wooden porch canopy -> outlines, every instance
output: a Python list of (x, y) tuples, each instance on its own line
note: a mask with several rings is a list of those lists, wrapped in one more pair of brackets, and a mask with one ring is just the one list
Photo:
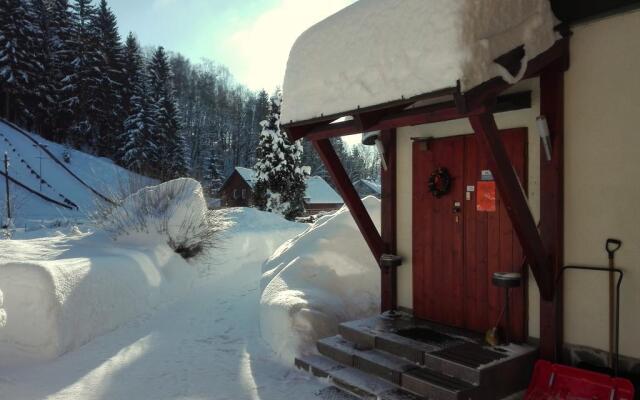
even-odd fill
[[(527, 107), (528, 95), (516, 94), (502, 95), (512, 85), (500, 77), (495, 77), (463, 91), (459, 80), (450, 87), (399, 100), (286, 123), (282, 125), (291, 140), (311, 140), (335, 183), (375, 259), (380, 261), (384, 253), (395, 253), (395, 179), (395, 152), (396, 128), (468, 118), (487, 158), (501, 196), (539, 288), (541, 299), (541, 352), (547, 359), (555, 359), (561, 350), (561, 292), (554, 287), (556, 273), (562, 265), (562, 210), (563, 204), (562, 187), (563, 73), (568, 67), (568, 34), (564, 35), (550, 47), (529, 60), (519, 79), (541, 77), (541, 112), (546, 115), (552, 135), (553, 156), (550, 162), (545, 159), (541, 163), (541, 218), (539, 230), (530, 210), (525, 196), (500, 138), (494, 117), (495, 112), (508, 111)], [(381, 130), (388, 168), (382, 172), (382, 233), (378, 232), (354, 188), (329, 139), (334, 137)], [(395, 268), (382, 268), (382, 309), (395, 309)], [(525, 53), (521, 45), (492, 60), (508, 71), (518, 71), (522, 64)], [(285, 105), (287, 101), (287, 88), (285, 80)]]

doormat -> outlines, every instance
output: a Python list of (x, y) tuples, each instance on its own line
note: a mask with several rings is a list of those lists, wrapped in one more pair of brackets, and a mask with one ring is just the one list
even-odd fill
[(459, 341), (453, 337), (431, 329), (425, 328), (410, 328), (399, 330), (395, 333), (403, 337), (418, 341), (425, 343), (444, 344)]

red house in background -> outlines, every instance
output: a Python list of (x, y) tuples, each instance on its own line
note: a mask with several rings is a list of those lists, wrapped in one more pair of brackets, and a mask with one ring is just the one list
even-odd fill
[[(222, 207), (249, 207), (253, 205), (252, 199), (256, 181), (255, 172), (250, 169), (242, 167), (236, 167), (223, 184), (219, 191)], [(319, 212), (336, 210), (344, 204), (341, 197), (337, 193), (322, 177), (316, 176), (308, 177), (306, 182), (307, 186), (304, 199), (304, 204), (307, 215), (315, 214)]]

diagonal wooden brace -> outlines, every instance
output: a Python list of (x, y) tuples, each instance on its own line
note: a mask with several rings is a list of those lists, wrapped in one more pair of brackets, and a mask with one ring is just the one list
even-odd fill
[(321, 139), (313, 142), (314, 146), (325, 166), (349, 210), (374, 257), (379, 264), (385, 246), (380, 234), (374, 224), (363, 203), (352, 184), (350, 179), (334, 149), (329, 139)]
[(480, 146), (488, 160), (489, 166), (494, 176), (501, 197), (531, 268), (539, 288), (541, 297), (546, 300), (553, 299), (555, 282), (551, 264), (535, 222), (528, 205), (525, 195), (502, 142), (492, 113), (485, 112), (480, 114), (470, 115), (469, 120), (478, 138)]

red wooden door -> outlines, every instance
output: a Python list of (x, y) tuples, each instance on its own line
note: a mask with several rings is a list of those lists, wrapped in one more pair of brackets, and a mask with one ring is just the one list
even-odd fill
[[(482, 172), (488, 170), (487, 162), (481, 153), (474, 134), (413, 143), (413, 282), (414, 314), (418, 317), (453, 326), (484, 332), (496, 323), (503, 303), (503, 291), (496, 288), (491, 284), (491, 273), (501, 271), (521, 271), (523, 253), (513, 229), (507, 213), (496, 191), (495, 211), (477, 211), (478, 182), (482, 180)], [(513, 165), (526, 191), (526, 154), (527, 131), (523, 128), (503, 131), (502, 138)], [(521, 287), (511, 291), (511, 338), (524, 341), (526, 333), (526, 280)], [(428, 191), (428, 181), (433, 171), (441, 167), (446, 168), (452, 177), (451, 191), (438, 199)]]

